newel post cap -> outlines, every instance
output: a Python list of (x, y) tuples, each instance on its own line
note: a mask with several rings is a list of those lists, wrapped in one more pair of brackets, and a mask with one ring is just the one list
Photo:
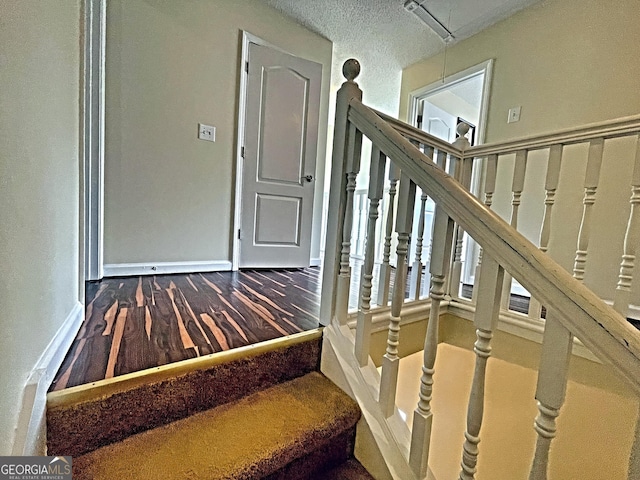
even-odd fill
[(352, 58), (345, 61), (343, 65), (342, 71), (343, 75), (347, 80), (347, 81), (352, 82), (360, 73), (360, 69), (361, 69), (359, 61), (353, 58)]
[(468, 132), (470, 128), (468, 124), (464, 122), (461, 122), (457, 124), (456, 129), (457, 134), (461, 137), (465, 137), (465, 136)]

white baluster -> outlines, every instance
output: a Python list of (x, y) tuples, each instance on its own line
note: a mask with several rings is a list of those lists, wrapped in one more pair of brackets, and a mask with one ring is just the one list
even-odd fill
[[(540, 236), (539, 247), (541, 251), (546, 253), (550, 242), (551, 230), (552, 213), (555, 200), (555, 194), (558, 186), (560, 173), (563, 149), (563, 145), (553, 145), (550, 149), (545, 184), (545, 208)], [(542, 307), (541, 303), (536, 299), (531, 296), (530, 301), (528, 315), (530, 319), (540, 319)]]
[[(460, 226), (456, 226), (454, 259), (450, 279), (449, 293), (454, 299), (459, 297), (460, 284), (462, 276), (462, 255), (464, 235), (464, 231)], [(455, 177), (468, 191), (470, 189), (473, 165), (473, 158), (466, 157), (462, 159), (456, 159)], [(469, 129), (469, 125), (465, 123), (459, 123), (456, 128), (458, 135), (459, 135), (453, 145), (459, 148), (463, 151), (470, 146), (469, 142), (465, 136)]]
[[(551, 443), (556, 434), (556, 419), (564, 402), (574, 335), (557, 320), (555, 311), (547, 311), (536, 394), (539, 412), (534, 427), (538, 435), (535, 454), (530, 474), (529, 480), (547, 480), (548, 459)], [(604, 139), (597, 139), (590, 142), (589, 155), (585, 180), (585, 189), (584, 208), (578, 243), (578, 252), (572, 276), (579, 281), (583, 281), (586, 252), (588, 244), (591, 208), (595, 201), (595, 194), (598, 184), (603, 152)]]
[(554, 318), (555, 312), (550, 311), (547, 315), (543, 340), (536, 393), (539, 412), (535, 420), (534, 427), (538, 435), (535, 453), (530, 473), (529, 480), (547, 480), (548, 459), (551, 443), (556, 435), (556, 419), (564, 402), (566, 389), (573, 337), (571, 333)]
[(427, 469), (432, 423), (431, 401), (432, 397), (434, 368), (437, 355), (440, 309), (440, 305), (445, 296), (445, 285), (450, 266), (451, 254), (451, 247), (455, 225), (442, 208), (436, 205), (432, 233), (432, 245), (430, 261), (431, 285), (430, 295), (431, 303), (429, 318), (425, 340), (422, 372), (418, 406), (414, 413), (409, 463), (415, 472), (421, 479), (425, 476)]
[(398, 196), (398, 209), (396, 221), (396, 231), (398, 236), (397, 257), (397, 264), (389, 324), (389, 328), (386, 352), (383, 356), (379, 400), (383, 414), (388, 417), (394, 413), (399, 363), (398, 349), (399, 341), (401, 314), (406, 283), (407, 269), (407, 264), (406, 260), (408, 248), (408, 243), (412, 225), (416, 186), (407, 175), (401, 174), (400, 186)]
[[(491, 208), (493, 201), (493, 195), (495, 190), (497, 171), (497, 166), (498, 156), (494, 154), (495, 155), (489, 155), (486, 160), (485, 181), (484, 193), (485, 197), (484, 204), (489, 210)], [(483, 252), (482, 246), (480, 247), (477, 266), (476, 266), (474, 279), (479, 279), (480, 275)], [(474, 286), (472, 293), (472, 299), (475, 304), (477, 301), (477, 293), (478, 289)]]
[(630, 213), (624, 240), (622, 260), (620, 266), (619, 278), (614, 295), (614, 309), (626, 318), (628, 317), (628, 309), (630, 302), (631, 286), (635, 264), (637, 246), (640, 241), (640, 141), (640, 134), (637, 138), (635, 161), (631, 184)]
[(331, 180), (328, 207), (328, 211), (336, 216), (336, 222), (327, 222), (324, 262), (323, 267), (322, 294), (320, 313), (321, 323), (326, 324), (334, 318), (336, 313), (338, 273), (340, 268), (341, 249), (346, 203), (346, 161), (348, 129), (348, 123), (347, 115), (351, 99), (362, 100), (362, 92), (354, 81), (360, 71), (360, 66), (358, 60), (350, 59), (344, 63), (343, 74), (347, 80), (337, 92), (335, 122), (332, 155)]
[(383, 260), (379, 272), (377, 304), (381, 306), (385, 306), (389, 304), (390, 288), (390, 281), (392, 268), (390, 264), (391, 246), (394, 221), (394, 214), (396, 190), (397, 184), (400, 177), (400, 169), (392, 163), (390, 163), (388, 177), (390, 181), (386, 224), (383, 255)]
[[(425, 278), (425, 288), (430, 289), (430, 262), (432, 251), (432, 247), (434, 227), (434, 223), (432, 221), (432, 233), (429, 239), (429, 246), (427, 250), (425, 268), (425, 272), (429, 274), (429, 278)], [(447, 153), (443, 151), (437, 151), (434, 159), (436, 164), (443, 170), (445, 169), (447, 158)], [(445, 291), (447, 289), (445, 285)]]
[(378, 216), (379, 203), (383, 193), (386, 158), (377, 147), (373, 146), (372, 151), (368, 195), (370, 201), (365, 246), (365, 252), (363, 270), (361, 280), (360, 308), (358, 314), (355, 343), (355, 354), (361, 366), (367, 365), (369, 357), (369, 351), (372, 314), (370, 310), (372, 284), (375, 249), (376, 228)]
[[(519, 208), (525, 180), (528, 152), (524, 150), (516, 152), (513, 180), (512, 185), (512, 206), (510, 224), (513, 228), (517, 230), (519, 213)], [(510, 274), (505, 273), (502, 300), (502, 308), (508, 311), (510, 298), (512, 278)]]
[(421, 292), (423, 271), (422, 256), (425, 223), (426, 207), (426, 203), (428, 199), (428, 195), (422, 192), (420, 199), (420, 216), (417, 231), (417, 235), (415, 258), (411, 270), (409, 298), (413, 300), (419, 300)]
[(357, 130), (354, 125), (350, 125), (348, 136), (347, 163), (346, 169), (347, 169), (346, 199), (341, 254), (336, 296), (336, 309), (335, 314), (336, 318), (340, 324), (346, 324), (347, 320), (348, 306), (351, 277), (350, 257), (351, 253), (351, 239), (353, 223), (354, 203), (354, 194), (356, 186), (356, 178), (359, 171), (360, 165), (362, 141), (362, 133)]
[(588, 245), (589, 245), (592, 212), (595, 202), (603, 155), (604, 143), (604, 139), (601, 138), (590, 141), (589, 150), (584, 186), (585, 192), (583, 201), (584, 207), (578, 238), (578, 242), (573, 270), (574, 277), (581, 281), (583, 280), (586, 266)]
[(491, 354), (491, 347), (490, 343), (498, 320), (500, 308), (504, 271), (500, 265), (490, 256), (485, 255), (478, 284), (478, 301), (474, 318), (477, 338), (473, 349), (476, 354), (475, 369), (468, 407), (467, 418), (467, 424), (459, 480), (472, 480), (475, 475), (479, 449), (480, 435), (484, 409), (484, 393), (487, 361)]
[(352, 255), (356, 257), (362, 257), (364, 248), (364, 225), (366, 221), (367, 213), (367, 203), (366, 190), (361, 189), (359, 190), (355, 190), (354, 195), (354, 209), (358, 213), (354, 215), (354, 219), (352, 231), (352, 241), (353, 239)]
[[(417, 229), (417, 237), (415, 258), (411, 268), (410, 287), (409, 298), (413, 300), (419, 300), (422, 293), (424, 264), (422, 262), (422, 257), (424, 241), (424, 236), (426, 209), (426, 203), (428, 199), (428, 195), (423, 191), (421, 195), (420, 214), (419, 223)], [(423, 150), (424, 154), (432, 160), (434, 156), (434, 148), (428, 145), (424, 145)]]

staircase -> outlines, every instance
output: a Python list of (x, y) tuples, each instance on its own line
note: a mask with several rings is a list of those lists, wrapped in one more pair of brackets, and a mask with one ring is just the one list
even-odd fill
[[(471, 146), (464, 137), (469, 126), (457, 126), (458, 139), (451, 144), (366, 106), (356, 79), (361, 69), (357, 60), (349, 59), (342, 68), (346, 81), (337, 93), (334, 137), (320, 315), (325, 327), (325, 354), (330, 350), (344, 376), (337, 383), (353, 393), (393, 479), (430, 479), (430, 459), (435, 412), (432, 400), (444, 379), (435, 380), (442, 313), (452, 313), (474, 323), (473, 375), (466, 405), (466, 424), (458, 433), (462, 445), (458, 479), (473, 480), (478, 473), (478, 460), (484, 448), (481, 440), (493, 338), (502, 328), (520, 332), (541, 343), (535, 392), (529, 398), (537, 402), (537, 415), (530, 415), (535, 435), (523, 450), (511, 451), (512, 439), (504, 439), (504, 455), (528, 456), (529, 480), (547, 480), (554, 464), (554, 438), (563, 427), (561, 413), (565, 400), (572, 356), (578, 354), (604, 364), (640, 398), (640, 333), (626, 318), (636, 316), (638, 297), (633, 288), (640, 223), (640, 115), (497, 144)], [(620, 265), (618, 279), (602, 289), (596, 244), (595, 206), (602, 165), (610, 149), (624, 146), (630, 147), (623, 156), (633, 160), (630, 197), (617, 225), (618, 236), (606, 240), (606, 267)], [(527, 218), (520, 214), (528, 162), (546, 170), (538, 244), (533, 243), (519, 229)], [(412, 380), (419, 388), (411, 425), (407, 425), (398, 408), (400, 357), (417, 341), (423, 341), (422, 366)], [(572, 165), (569, 175), (576, 177), (574, 160), (584, 167), (584, 193), (576, 211), (583, 215), (561, 215), (563, 186), (559, 179), (562, 163)], [(629, 424), (637, 426), (629, 441), (627, 479), (640, 479), (640, 424), (636, 407), (627, 413)], [(563, 228), (571, 222), (576, 232), (573, 262), (556, 256), (556, 239), (573, 240)], [(492, 210), (494, 192), (506, 183), (510, 185), (510, 213), (503, 218)], [(526, 315), (509, 310), (513, 283), (530, 299)], [(361, 173), (368, 177), (367, 209), (358, 205), (355, 190)], [(378, 373), (372, 359), (379, 346), (372, 339), (378, 331), (387, 335)], [(465, 275), (473, 277), (472, 299), (461, 298), (459, 289)], [(425, 231), (426, 200), (434, 202), (430, 233)], [(513, 182), (497, 181), (498, 173), (508, 166), (512, 162)], [(358, 292), (357, 311), (350, 311), (350, 291)], [(352, 250), (362, 258), (361, 267), (352, 263)], [(427, 250), (409, 251), (413, 239)], [(475, 244), (475, 254), (467, 253), (464, 244)], [(382, 264), (374, 271), (374, 264), (382, 249)], [(580, 470), (565, 478), (586, 478)], [(355, 228), (365, 236), (353, 243)], [(611, 260), (615, 250), (622, 252), (621, 260)], [(394, 286), (390, 286), (392, 268), (396, 270)], [(610, 472), (597, 471), (606, 479)], [(572, 438), (576, 446), (583, 439)]]
[(51, 393), (48, 397), (47, 428), (48, 455), (72, 455), (74, 479), (134, 478), (139, 479), (315, 479), (373, 479), (353, 456), (356, 424), (361, 416), (357, 403), (319, 372), (322, 332), (317, 330), (196, 360)]

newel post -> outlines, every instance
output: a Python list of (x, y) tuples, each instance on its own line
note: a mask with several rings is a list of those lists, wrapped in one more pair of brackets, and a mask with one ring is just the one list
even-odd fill
[[(456, 126), (457, 138), (452, 145), (458, 148), (462, 153), (461, 157), (456, 159), (456, 164), (453, 172), (454, 176), (462, 185), (465, 189), (470, 190), (473, 164), (473, 158), (466, 157), (464, 151), (471, 146), (465, 135), (466, 135), (470, 128), (468, 124), (461, 122)], [(449, 280), (448, 293), (454, 298), (459, 298), (460, 285), (463, 267), (462, 260), (464, 234), (464, 230), (458, 225), (456, 225), (456, 233), (454, 234), (453, 253), (453, 263)]]
[(335, 310), (337, 287), (337, 280), (340, 264), (344, 220), (346, 209), (347, 186), (346, 166), (348, 139), (348, 117), (349, 102), (354, 98), (362, 101), (362, 92), (359, 87), (354, 81), (360, 72), (360, 63), (354, 59), (348, 59), (343, 66), (343, 74), (347, 80), (337, 92), (332, 155), (331, 178), (328, 207), (328, 214), (323, 272), (320, 322), (324, 325), (328, 325), (334, 316)]

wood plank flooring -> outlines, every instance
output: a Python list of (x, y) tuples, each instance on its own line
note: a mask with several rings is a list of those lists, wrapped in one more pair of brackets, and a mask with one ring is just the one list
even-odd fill
[(85, 320), (49, 390), (59, 390), (188, 359), (313, 329), (319, 327), (320, 270), (316, 268), (290, 270), (248, 270), (236, 272), (219, 272), (178, 275), (164, 275), (118, 278), (109, 278), (87, 284)]

